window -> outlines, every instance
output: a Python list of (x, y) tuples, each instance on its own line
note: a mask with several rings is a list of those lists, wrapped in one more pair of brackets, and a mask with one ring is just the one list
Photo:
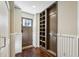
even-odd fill
[(31, 19), (23, 18), (23, 26), (26, 27), (31, 27), (32, 25), (32, 20)]

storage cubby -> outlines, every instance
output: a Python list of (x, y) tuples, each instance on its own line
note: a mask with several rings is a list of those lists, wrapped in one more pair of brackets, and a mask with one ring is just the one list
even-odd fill
[[(57, 46), (56, 44), (57, 42), (57, 36), (55, 35), (56, 36), (52, 35), (50, 35), (54, 33), (57, 34), (57, 2), (56, 2), (50, 6), (46, 9), (40, 13), (40, 47), (44, 48), (49, 51), (53, 52), (53, 50), (56, 54), (57, 50), (56, 51)], [(55, 38), (54, 39), (54, 37), (55, 37)], [(56, 55), (55, 54), (55, 56), (56, 56)]]
[(47, 38), (46, 34), (47, 30), (46, 32), (47, 28), (46, 30), (47, 25), (46, 27), (47, 22), (46, 24), (47, 21), (46, 16), (47, 18), (46, 13), (47, 13), (45, 9), (44, 11), (40, 13), (40, 46), (46, 49), (47, 47), (46, 43), (47, 39), (46, 36)]

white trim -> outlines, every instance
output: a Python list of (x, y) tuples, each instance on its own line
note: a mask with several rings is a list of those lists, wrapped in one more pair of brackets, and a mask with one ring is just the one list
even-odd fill
[(18, 32), (13, 32), (15, 33), (10, 33), (10, 34), (11, 41), (10, 39), (11, 43), (10, 46), (11, 44), (11, 56), (15, 56), (16, 53), (22, 52), (22, 33)]
[(10, 33), (10, 35), (21, 35), (23, 33), (19, 32), (20, 33), (17, 32), (13, 32), (15, 33)]
[[(63, 56), (72, 56), (73, 57), (74, 56), (74, 57), (77, 57), (78, 56), (78, 38), (79, 38), (79, 36), (76, 35), (71, 35), (71, 34), (61, 34), (61, 33), (58, 33), (57, 36), (58, 39), (57, 39), (57, 48), (58, 48), (57, 51), (58, 54), (57, 54), (58, 56), (62, 56), (63, 57)], [(70, 49), (70, 48), (75, 47), (72, 52), (73, 54), (72, 55), (70, 54), (71, 52), (69, 53), (69, 55), (68, 55), (68, 53), (66, 52), (66, 43), (67, 43), (67, 46), (69, 44), (70, 45), (70, 48), (67, 48)], [(71, 44), (74, 44), (74, 45), (71, 46)], [(67, 54), (64, 54), (64, 52), (67, 53)], [(63, 43), (65, 46), (63, 47)], [(62, 49), (65, 49), (62, 51)], [(69, 42), (67, 40), (69, 40)], [(67, 42), (65, 43), (65, 41)], [(73, 40), (74, 42), (72, 42)], [(75, 52), (75, 55), (74, 55)], [(72, 40), (71, 39), (72, 39)], [(70, 40), (71, 40), (71, 41)], [(74, 40), (75, 40), (75, 41)], [(65, 43), (65, 44), (64, 43)], [(76, 44), (75, 44), (76, 43)], [(74, 50), (75, 49), (75, 50)]]
[(56, 15), (56, 11), (52, 12), (48, 15), (52, 16), (50, 15)]
[(8, 1), (5, 1), (5, 3), (8, 9), (10, 10), (10, 6)]
[(68, 34), (64, 34), (58, 33), (57, 36), (64, 36), (75, 37), (77, 38), (77, 35)]
[(29, 45), (31, 46), (22, 47), (22, 49), (27, 49), (33, 47), (33, 45)]
[(47, 51), (55, 56), (56, 56), (56, 53), (54, 51), (48, 50)]

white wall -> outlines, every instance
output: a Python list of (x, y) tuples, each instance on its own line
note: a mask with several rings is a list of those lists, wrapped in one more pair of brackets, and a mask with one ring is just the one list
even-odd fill
[(35, 47), (39, 47), (39, 14), (34, 14), (33, 27), (33, 46)]
[(77, 2), (77, 33), (79, 37), (79, 2)]
[(34, 15), (33, 26), (33, 46), (36, 47), (36, 14)]
[[(9, 2), (10, 8), (10, 35), (13, 31), (14, 25), (13, 27), (14, 19), (14, 2), (9, 1), (11, 2)], [(15, 39), (14, 41), (11, 34), (10, 39), (10, 56), (15, 56), (15, 48), (14, 50), (15, 46)]]
[(10, 2), (10, 33), (11, 37), (10, 35), (11, 39), (11, 42), (10, 40), (11, 44), (10, 43), (11, 51), (11, 55), (12, 57), (15, 56), (16, 53), (18, 53), (22, 52), (22, 39), (21, 26), (21, 9), (17, 7), (15, 9), (14, 2)]
[(21, 9), (16, 7), (14, 9), (14, 20), (15, 18), (14, 23), (14, 32), (22, 33), (21, 32), (21, 14), (22, 16)]
[[(9, 19), (10, 21), (9, 16), (9, 9), (7, 8), (7, 4), (3, 1), (1, 2), (0, 3), (0, 57), (9, 57), (10, 55), (10, 51), (9, 47), (10, 49), (10, 44), (9, 31), (10, 28), (9, 27), (10, 23), (9, 25)], [(6, 41), (5, 43), (6, 43), (5, 47), (1, 48), (3, 45), (4, 47), (4, 36)], [(3, 37), (3, 38), (2, 39), (2, 37)]]
[(39, 47), (39, 43), (40, 35), (39, 37), (40, 33), (40, 17), (38, 16), (40, 16), (38, 12), (36, 15), (36, 46)]
[(14, 33), (15, 45), (15, 53), (19, 53), (22, 52), (22, 39), (21, 26), (21, 9), (16, 7), (15, 9), (14, 7)]
[[(61, 34), (59, 35), (58, 36), (57, 42), (57, 46), (58, 50), (57, 48), (58, 52), (58, 56), (64, 57), (65, 55), (65, 57), (70, 56), (74, 57), (75, 55), (75, 57), (78, 56), (78, 45), (77, 32), (77, 2), (75, 1), (59, 1), (58, 4), (58, 34)], [(68, 49), (70, 50), (67, 50)]]
[(34, 15), (26, 12), (22, 12), (22, 17), (29, 18), (33, 20), (34, 19)]
[(68, 1), (60, 1), (62, 2), (58, 2), (58, 33), (67, 34), (76, 35), (77, 33), (77, 2), (73, 1), (75, 2), (71, 1), (66, 2)]
[[(79, 37), (79, 0), (77, 3), (77, 31), (78, 39)], [(78, 40), (78, 57), (79, 55), (79, 39)]]

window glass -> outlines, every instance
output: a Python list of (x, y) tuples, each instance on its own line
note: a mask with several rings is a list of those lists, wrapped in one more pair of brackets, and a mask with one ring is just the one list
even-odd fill
[(23, 19), (23, 26), (27, 27), (31, 27), (32, 25), (32, 20), (28, 19)]

